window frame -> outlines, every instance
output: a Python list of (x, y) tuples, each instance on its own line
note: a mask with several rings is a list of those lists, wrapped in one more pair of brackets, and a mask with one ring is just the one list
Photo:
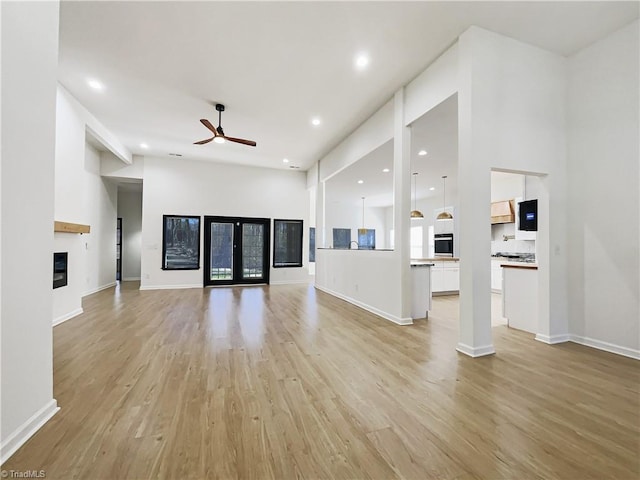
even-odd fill
[[(201, 248), (200, 244), (201, 228), (201, 216), (187, 215), (173, 215), (163, 214), (162, 233), (162, 265), (161, 270), (176, 270), (181, 271), (196, 270), (200, 269), (200, 259)], [(187, 221), (196, 220), (196, 229), (197, 245), (192, 245), (195, 249), (193, 262), (189, 265), (185, 267), (177, 267), (170, 264), (167, 260), (167, 223), (171, 219), (186, 219)]]
[[(332, 244), (334, 249), (350, 249), (352, 234), (351, 236), (352, 233), (350, 228), (343, 228), (333, 227), (332, 232)], [(345, 247), (336, 247), (336, 233), (341, 232), (346, 232), (348, 231), (349, 233), (349, 240), (348, 245), (347, 243)]]
[[(358, 245), (358, 249), (369, 250), (376, 250), (376, 238), (375, 229), (366, 229), (368, 228), (361, 229), (359, 228), (357, 232), (358, 236), (358, 240), (357, 241)], [(372, 236), (373, 243), (370, 247), (365, 241), (362, 241), (364, 236), (365, 240), (366, 239), (371, 236)]]
[[(298, 268), (303, 267), (303, 259), (304, 251), (303, 253), (304, 239), (304, 221), (300, 219), (273, 219), (273, 253), (272, 264), (273, 268)], [(276, 260), (276, 253), (278, 245), (277, 232), (278, 228), (277, 227), (278, 222), (300, 224), (300, 238), (295, 241), (299, 242), (299, 261), (293, 263), (279, 264)]]

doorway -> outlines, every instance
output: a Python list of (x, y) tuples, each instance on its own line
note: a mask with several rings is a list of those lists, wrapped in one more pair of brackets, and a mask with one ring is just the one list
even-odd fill
[(270, 219), (260, 218), (205, 216), (204, 221), (204, 239), (205, 243), (204, 260), (204, 285), (269, 284), (269, 261)]
[(116, 280), (121, 282), (122, 278), (122, 218), (117, 218), (116, 246)]

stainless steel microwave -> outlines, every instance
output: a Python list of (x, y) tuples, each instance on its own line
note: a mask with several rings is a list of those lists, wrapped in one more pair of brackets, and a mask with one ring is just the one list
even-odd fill
[(435, 256), (453, 257), (454, 248), (453, 241), (453, 234), (450, 233), (446, 234), (434, 234), (434, 252)]

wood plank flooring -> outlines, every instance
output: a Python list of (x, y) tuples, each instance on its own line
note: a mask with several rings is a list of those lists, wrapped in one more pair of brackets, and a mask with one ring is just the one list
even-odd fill
[(6, 470), (44, 470), (48, 479), (418, 479), (640, 479), (640, 362), (570, 343), (551, 347), (533, 340), (532, 335), (499, 326), (492, 329), (497, 355), (473, 360), (457, 352), (457, 297), (436, 297), (430, 317), (411, 326), (397, 326), (306, 285), (139, 292), (134, 282), (85, 298), (84, 314), (54, 328), (54, 395), (62, 409), (2, 467)]

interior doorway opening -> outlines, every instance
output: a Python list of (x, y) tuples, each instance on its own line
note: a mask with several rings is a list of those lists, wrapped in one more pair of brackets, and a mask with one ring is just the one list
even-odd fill
[(116, 239), (116, 281), (122, 281), (122, 236), (123, 238), (122, 229), (122, 218), (118, 216), (117, 220)]

